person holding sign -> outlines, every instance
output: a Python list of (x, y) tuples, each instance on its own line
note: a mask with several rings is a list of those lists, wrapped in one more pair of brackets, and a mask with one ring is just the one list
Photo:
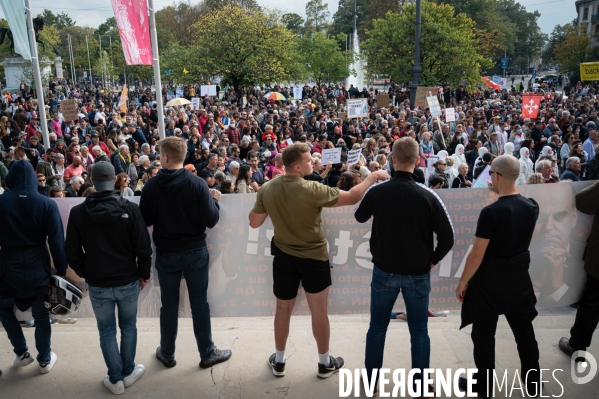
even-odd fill
[(271, 245), (271, 252), (274, 256), (273, 265), (273, 292), (277, 299), (274, 327), (275, 333), (275, 352), (270, 357), (268, 361), (274, 375), (280, 377), (285, 376), (285, 352), (289, 330), (290, 320), (300, 283), (303, 285), (312, 317), (312, 327), (318, 350), (318, 378), (328, 378), (344, 366), (344, 358), (331, 356), (329, 350), (330, 327), (327, 312), (328, 291), (332, 283), (327, 243), (321, 224), (322, 207), (337, 207), (356, 204), (374, 183), (389, 179), (389, 175), (383, 171), (373, 173), (361, 183), (346, 192), (312, 181), (305, 180), (304, 177), (313, 173), (313, 159), (310, 155), (310, 147), (303, 143), (295, 143), (283, 151), (283, 163), (285, 167), (285, 174), (264, 184), (258, 193), (254, 207), (249, 214), (249, 223), (251, 228), (260, 228), (269, 216), (274, 227), (274, 235)]

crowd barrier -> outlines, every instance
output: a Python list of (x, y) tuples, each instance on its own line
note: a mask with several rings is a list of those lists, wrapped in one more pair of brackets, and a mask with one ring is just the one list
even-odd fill
[[(207, 241), (210, 257), (209, 303), (213, 316), (274, 316), (276, 302), (272, 290), (272, 257), (270, 253), (270, 240), (275, 232), (269, 218), (260, 229), (250, 229), (247, 216), (255, 201), (255, 194), (223, 195), (220, 204), (220, 221), (214, 229), (208, 231)], [(540, 215), (530, 248), (532, 261), (530, 272), (538, 299), (538, 307), (566, 306), (578, 300), (584, 284), (583, 255), (593, 217), (578, 212), (575, 207), (575, 194), (591, 183), (577, 182), (541, 185), (519, 186), (520, 193), (537, 201), (540, 206)], [(337, 208), (324, 208), (322, 214), (322, 227), (328, 242), (333, 281), (329, 297), (329, 314), (369, 313), (372, 260), (369, 249), (371, 221), (360, 225), (353, 216), (355, 205)], [(459, 310), (460, 306), (454, 292), (464, 268), (467, 255), (472, 248), (480, 209), (496, 200), (496, 194), (485, 188), (481, 189), (454, 189), (436, 190), (447, 209), (455, 231), (455, 243), (449, 254), (431, 272), (430, 310)], [(151, 283), (140, 293), (139, 317), (158, 317), (160, 308), (160, 288), (157, 274), (153, 265)], [(70, 209), (84, 200), (79, 199), (56, 199), (66, 229)], [(94, 317), (84, 281), (77, 279), (85, 293), (85, 298), (75, 317)], [(186, 286), (182, 279), (180, 317), (191, 317)], [(309, 309), (301, 286), (294, 314), (309, 314)], [(404, 304), (400, 294), (395, 310), (403, 310)], [(397, 229), (413, 229), (398, 219)], [(398, 251), (397, 262), (401, 264), (403, 256)], [(132, 202), (138, 202), (140, 197), (131, 197)], [(69, 276), (76, 279), (71, 270)]]

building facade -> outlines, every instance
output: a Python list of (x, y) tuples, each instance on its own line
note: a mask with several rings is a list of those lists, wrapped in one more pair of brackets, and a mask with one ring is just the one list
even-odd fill
[(575, 4), (577, 11), (577, 24), (581, 32), (585, 32), (591, 39), (593, 45), (599, 45), (599, 0), (577, 0)]

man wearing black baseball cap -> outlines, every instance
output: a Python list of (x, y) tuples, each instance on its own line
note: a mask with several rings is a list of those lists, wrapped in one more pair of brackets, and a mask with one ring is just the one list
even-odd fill
[[(115, 168), (108, 162), (97, 162), (92, 166), (91, 179), (96, 191), (87, 197), (85, 202), (72, 208), (67, 226), (66, 247), (67, 260), (72, 269), (88, 283), (90, 296), (100, 335), (100, 345), (109, 372), (103, 380), (105, 386), (115, 394), (121, 394), (142, 376), (145, 370), (145, 366), (135, 363), (137, 338), (136, 319), (139, 292), (149, 283), (152, 251), (149, 233), (139, 207), (121, 196), (119, 190), (115, 190)], [(117, 333), (116, 328), (115, 304), (118, 310), (121, 339), (120, 351), (116, 338)]]

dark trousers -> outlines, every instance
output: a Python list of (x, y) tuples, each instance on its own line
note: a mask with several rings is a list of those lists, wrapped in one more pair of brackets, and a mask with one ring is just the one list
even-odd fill
[[(493, 370), (495, 369), (495, 335), (499, 316), (489, 316), (491, 317), (473, 323), (471, 335), (474, 346), (473, 356), (478, 371), (477, 380), (474, 390), (479, 393), (479, 397), (492, 397)], [(530, 313), (518, 313), (516, 314), (506, 314), (505, 316), (514, 335), (521, 363), (521, 377), (523, 382), (527, 379), (530, 395), (534, 393), (536, 388), (534, 384), (539, 382), (539, 351), (532, 323), (532, 317)], [(489, 382), (489, 395), (487, 395), (487, 382)], [(527, 376), (528, 370), (535, 370), (530, 372)]]
[(599, 279), (587, 274), (587, 280), (583, 294), (579, 302), (575, 322), (571, 330), (570, 346), (576, 350), (581, 350), (585, 351), (591, 344), (593, 334), (599, 323)]

